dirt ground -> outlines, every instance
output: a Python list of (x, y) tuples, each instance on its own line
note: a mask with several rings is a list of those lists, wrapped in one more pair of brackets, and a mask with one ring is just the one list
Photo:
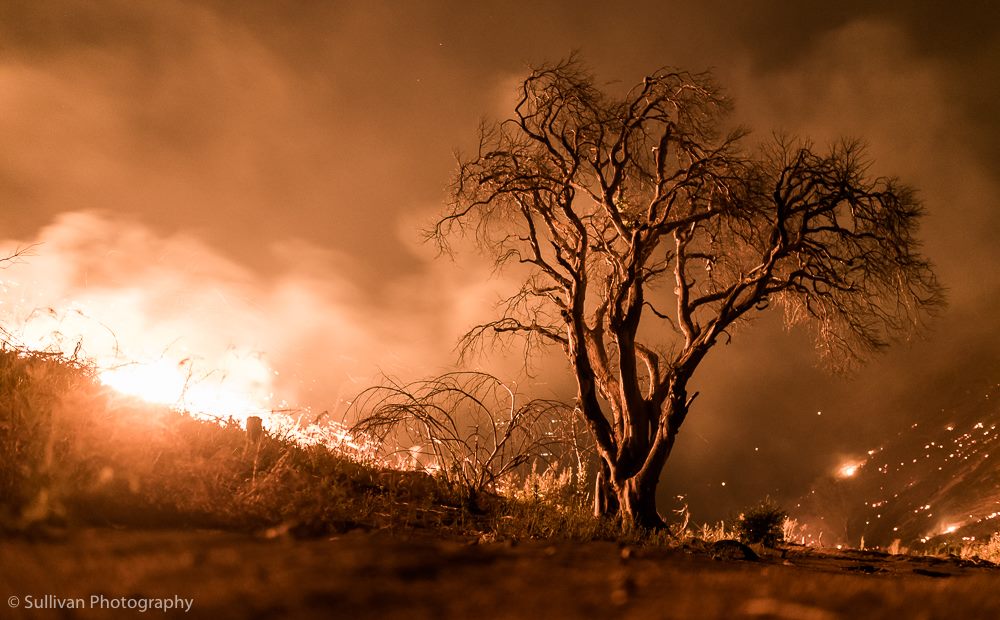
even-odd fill
[[(783, 554), (768, 551), (759, 561), (714, 557), (710, 550), (624, 548), (612, 543), (554, 544), (539, 542), (484, 544), (457, 538), (444, 540), (420, 534), (355, 532), (323, 539), (270, 538), (206, 531), (83, 529), (45, 540), (0, 539), (0, 618), (89, 618), (158, 616), (204, 618), (601, 618), (774, 618), (812, 620), (845, 618), (1000, 618), (1000, 569), (967, 562), (866, 553), (793, 549)], [(191, 599), (191, 611), (137, 607), (155, 599)]]

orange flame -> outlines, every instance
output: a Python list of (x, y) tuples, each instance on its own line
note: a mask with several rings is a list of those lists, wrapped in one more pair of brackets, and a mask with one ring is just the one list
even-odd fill
[(837, 478), (844, 479), (853, 478), (864, 465), (867, 461), (858, 459), (849, 459), (837, 466), (835, 473)]

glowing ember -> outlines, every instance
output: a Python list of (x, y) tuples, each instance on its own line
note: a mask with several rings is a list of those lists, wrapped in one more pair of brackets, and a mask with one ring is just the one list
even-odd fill
[(864, 465), (865, 461), (852, 460), (843, 463), (839, 465), (836, 471), (836, 476), (841, 479), (852, 478), (857, 474), (860, 468)]
[(838, 472), (841, 478), (846, 478), (853, 477), (856, 473), (858, 469), (858, 466), (853, 464), (849, 464), (841, 467)]

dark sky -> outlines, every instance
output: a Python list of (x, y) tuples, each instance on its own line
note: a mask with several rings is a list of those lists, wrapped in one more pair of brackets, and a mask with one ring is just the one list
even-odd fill
[[(327, 409), (378, 370), (416, 378), (448, 366), (455, 336), (487, 312), (503, 280), (493, 279), (475, 255), (438, 261), (417, 234), (442, 205), (457, 149), (471, 147), (480, 118), (510, 114), (514, 88), (529, 66), (579, 51), (603, 81), (630, 84), (661, 65), (713, 70), (736, 102), (735, 117), (762, 138), (779, 129), (826, 143), (842, 135), (866, 139), (878, 173), (896, 175), (918, 187), (928, 210), (923, 236), (952, 302), (924, 341), (901, 345), (851, 377), (833, 377), (816, 366), (806, 334), (783, 332), (774, 320), (762, 320), (708, 360), (699, 377), (701, 393), (665, 477), (664, 496), (686, 493), (700, 518), (720, 518), (765, 494), (790, 499), (846, 457), (861, 455), (901, 426), (933, 418), (955, 395), (996, 383), (1000, 374), (999, 251), (1000, 213), (1000, 10), (991, 2), (635, 2), (131, 2), (0, 0), (0, 235), (11, 246), (43, 241), (25, 267), (1, 275), (25, 304), (79, 305), (126, 340), (133, 334), (186, 339), (182, 346), (211, 358), (244, 347), (263, 352), (279, 376), (271, 388), (293, 402)], [(562, 396), (558, 357), (553, 357), (546, 388)]]

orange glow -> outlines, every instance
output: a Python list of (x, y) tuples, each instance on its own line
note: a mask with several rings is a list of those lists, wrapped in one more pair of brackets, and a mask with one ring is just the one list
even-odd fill
[[(128, 293), (115, 293), (102, 310), (104, 320), (115, 319), (118, 329), (114, 332), (102, 322), (91, 318), (84, 304), (74, 303), (67, 309), (46, 308), (42, 311), (32, 311), (14, 333), (16, 344), (31, 350), (49, 351), (80, 358), (94, 364), (101, 383), (122, 393), (155, 403), (186, 411), (196, 416), (213, 418), (230, 417), (243, 421), (250, 415), (263, 415), (272, 409), (272, 379), (275, 374), (257, 352), (230, 346), (223, 349), (217, 345), (194, 355), (189, 340), (161, 329), (151, 328), (135, 311), (135, 304), (129, 304)], [(123, 308), (119, 314), (108, 308)], [(173, 325), (179, 331), (183, 325)]]
[[(109, 338), (109, 330), (77, 309), (60, 312), (50, 307), (43, 312), (34, 314), (16, 331), (16, 344), (30, 350), (50, 351), (87, 360), (95, 366), (97, 378), (102, 384), (123, 394), (186, 412), (195, 417), (212, 420), (232, 418), (244, 426), (249, 415), (263, 417), (265, 428), (274, 435), (289, 438), (303, 444), (320, 444), (341, 449), (369, 459), (375, 452), (375, 447), (364, 439), (353, 437), (344, 426), (330, 420), (320, 424), (308, 421), (312, 416), (308, 410), (292, 410), (281, 400), (278, 411), (273, 405), (273, 380), (277, 375), (259, 352), (231, 347), (220, 354), (197, 357), (188, 353), (183, 339), (174, 338), (173, 346), (162, 350), (163, 336), (151, 330), (131, 332), (130, 342), (126, 344), (123, 338)], [(158, 356), (147, 353), (160, 349)]]
[[(308, 409), (293, 409), (283, 400), (274, 403), (273, 388), (278, 374), (267, 362), (264, 354), (246, 347), (222, 346), (206, 337), (211, 331), (196, 323), (171, 322), (163, 326), (141, 316), (126, 290), (106, 294), (107, 299), (91, 300), (87, 304), (75, 302), (62, 309), (51, 307), (23, 312), (7, 313), (26, 317), (5, 334), (11, 344), (30, 350), (57, 353), (91, 363), (101, 384), (120, 393), (185, 412), (195, 417), (214, 421), (231, 418), (245, 426), (248, 416), (261, 416), (265, 429), (274, 435), (288, 438), (303, 444), (318, 444), (340, 449), (364, 458), (374, 458), (375, 446), (364, 439), (354, 437), (344, 426), (328, 419), (318, 424)], [(93, 319), (88, 310), (92, 307), (100, 307), (101, 321)], [(5, 280), (0, 286), (8, 292), (18, 284)], [(196, 341), (205, 344), (203, 351), (193, 352)], [(177, 334), (185, 331), (191, 334), (186, 338)], [(114, 332), (107, 326), (109, 322), (116, 326)], [(26, 306), (31, 300), (20, 300)]]
[(183, 376), (175, 366), (166, 360), (159, 360), (150, 364), (131, 364), (101, 371), (97, 373), (102, 383), (122, 393), (138, 397), (157, 404), (172, 405), (178, 402), (184, 390), (185, 381)]
[[(260, 416), (268, 433), (304, 444), (322, 444), (369, 458), (374, 448), (330, 418), (342, 412), (343, 394), (365, 380), (366, 359), (358, 360), (353, 352), (375, 350), (374, 320), (356, 315), (334, 297), (344, 282), (317, 279), (310, 260), (299, 260), (299, 249), (274, 251), (287, 267), (276, 281), (264, 281), (191, 235), (160, 236), (145, 226), (82, 212), (66, 213), (38, 233), (37, 249), (19, 260), (1, 261), (32, 242), (0, 241), (0, 342), (13, 348), (62, 355), (90, 366), (97, 380), (108, 389), (211, 421), (231, 419), (244, 426), (249, 416)], [(315, 414), (305, 405), (325, 407), (323, 414)], [(274, 368), (281, 363), (291, 372), (280, 375)], [(323, 382), (310, 370), (322, 367)]]
[(852, 477), (857, 473), (858, 466), (853, 464), (849, 464), (841, 467), (839, 471), (840, 476), (845, 478)]
[(226, 381), (215, 381), (211, 375), (200, 379), (191, 375), (191, 364), (187, 360), (175, 361), (168, 358), (161, 358), (144, 363), (134, 362), (97, 371), (102, 383), (120, 392), (154, 403), (179, 408), (194, 414), (208, 414), (214, 417), (223, 416), (244, 420), (248, 415), (259, 415), (270, 409), (270, 395), (261, 393), (261, 386), (266, 384), (266, 379), (269, 369), (257, 359), (237, 366), (230, 361), (225, 370)]
[(835, 473), (838, 478), (845, 479), (854, 477), (865, 463), (865, 460), (849, 460), (840, 464), (837, 468)]

